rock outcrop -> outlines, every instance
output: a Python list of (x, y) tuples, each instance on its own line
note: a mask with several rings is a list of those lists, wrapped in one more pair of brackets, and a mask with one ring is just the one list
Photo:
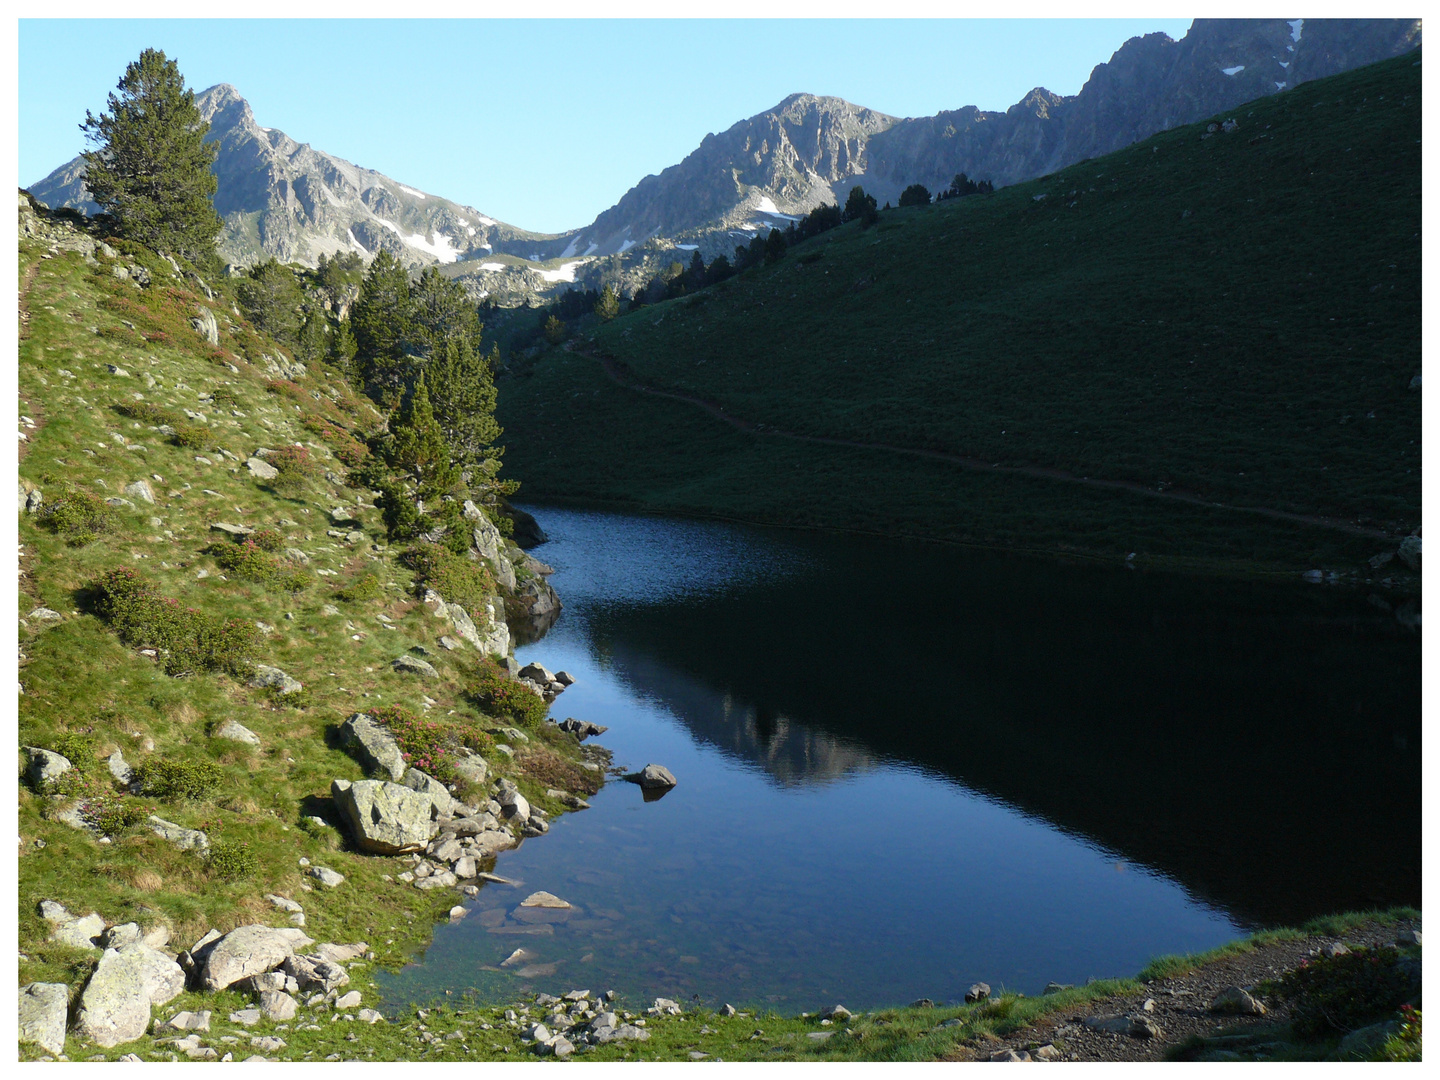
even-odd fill
[(356, 843), (364, 850), (380, 854), (391, 855), (421, 851), (439, 828), (434, 820), (434, 803), (431, 797), (400, 784), (371, 780), (354, 782), (336, 779), (332, 784), (332, 795), (337, 807), (349, 826)]
[(136, 943), (117, 950), (106, 949), (81, 996), (76, 1025), (76, 1034), (106, 1048), (139, 1038), (149, 1027), (152, 1006), (165, 1004), (184, 990), (185, 976), (180, 966), (163, 954), (141, 943)]
[(388, 775), (392, 781), (400, 781), (404, 776), (408, 767), (397, 743), (385, 727), (367, 713), (354, 713), (339, 728), (338, 735), (341, 745), (358, 760), (367, 773)]

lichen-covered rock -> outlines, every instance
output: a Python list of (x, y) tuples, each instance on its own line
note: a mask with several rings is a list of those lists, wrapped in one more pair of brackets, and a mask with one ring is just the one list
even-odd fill
[(155, 504), (155, 497), (148, 481), (141, 479), (127, 485), (124, 489), (125, 494), (149, 504)]
[(27, 777), (32, 786), (38, 791), (45, 791), (74, 766), (65, 756), (42, 748), (28, 746), (24, 748), (28, 756)]
[(404, 776), (408, 767), (397, 743), (384, 726), (365, 713), (354, 713), (340, 727), (338, 733), (342, 746), (357, 759), (367, 772), (388, 774), (393, 781), (400, 781)]
[(406, 786), (431, 798), (436, 815), (449, 816), (453, 812), (455, 801), (443, 783), (418, 769), (411, 767), (406, 772), (402, 780)]
[(201, 980), (203, 987), (211, 991), (224, 989), (244, 979), (275, 969), (294, 954), (293, 938), (275, 928), (254, 924), (240, 927), (223, 936), (210, 948), (205, 960)]
[(54, 1055), (64, 1051), (68, 1007), (69, 987), (62, 983), (32, 983), (21, 989), (19, 995), (19, 1018), (18, 1037), (20, 1042), (36, 1043)]
[(151, 814), (147, 819), (147, 825), (154, 833), (182, 850), (208, 850), (209, 842), (207, 834), (200, 830), (189, 829)]
[(421, 675), (428, 678), (439, 678), (439, 672), (426, 661), (415, 656), (404, 654), (391, 662), (392, 668), (399, 672), (406, 672)]
[(47, 900), (40, 903), (40, 913), (54, 928), (51, 935), (51, 940), (78, 948), (97, 948), (99, 938), (105, 930), (105, 920), (95, 911), (86, 916), (78, 917), (69, 912), (63, 905)]
[(277, 667), (256, 664), (253, 669), (253, 673), (249, 683), (250, 687), (261, 688), (270, 687), (276, 689), (280, 694), (284, 695), (298, 692), (303, 689), (303, 684)]
[(214, 730), (213, 737), (259, 746), (261, 741), (257, 734), (231, 718)]
[(332, 784), (332, 795), (338, 808), (350, 827), (356, 842), (363, 850), (390, 855), (421, 851), (438, 830), (434, 819), (434, 804), (430, 797), (400, 784), (381, 781), (365, 781), (351, 782), (337, 779)]
[(279, 474), (277, 469), (259, 457), (250, 457), (245, 463), (247, 468), (256, 479), (267, 480), (272, 480), (277, 478)]
[(219, 332), (218, 323), (214, 314), (210, 309), (202, 305), (197, 305), (197, 317), (189, 319), (191, 326), (213, 347), (219, 345)]
[(77, 1034), (107, 1048), (142, 1037), (149, 1027), (151, 1006), (164, 1004), (185, 990), (184, 971), (165, 955), (138, 942), (118, 950), (106, 949), (82, 994), (75, 1027)]

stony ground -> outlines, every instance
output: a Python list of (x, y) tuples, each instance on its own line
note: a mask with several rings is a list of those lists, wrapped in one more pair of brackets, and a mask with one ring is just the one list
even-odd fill
[[(1059, 1011), (1022, 1030), (972, 1046), (957, 1047), (949, 1060), (1012, 1060), (1008, 1055), (1026, 1053), (1044, 1059), (1075, 1061), (1164, 1061), (1183, 1045), (1203, 1038), (1207, 1044), (1193, 1052), (1206, 1060), (1261, 1060), (1295, 1057), (1295, 1048), (1288, 1040), (1289, 1003), (1265, 998), (1265, 1016), (1238, 1016), (1213, 1013), (1208, 1007), (1223, 990), (1234, 985), (1249, 989), (1298, 967), (1303, 960), (1339, 943), (1350, 948), (1391, 944), (1420, 929), (1418, 921), (1408, 920), (1392, 926), (1374, 926), (1336, 937), (1319, 935), (1262, 946), (1252, 952), (1232, 955), (1172, 977), (1151, 981), (1142, 991), (1094, 1001), (1076, 1009)], [(1142, 1037), (1094, 1028), (1097, 1019), (1138, 1016), (1148, 1017), (1159, 1030), (1158, 1036)]]

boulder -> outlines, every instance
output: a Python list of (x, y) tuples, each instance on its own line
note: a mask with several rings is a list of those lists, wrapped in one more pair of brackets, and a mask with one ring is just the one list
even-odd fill
[(102, 956), (81, 997), (76, 1026), (76, 1034), (107, 1048), (142, 1037), (150, 1026), (151, 1006), (165, 1004), (185, 989), (185, 975), (180, 966), (163, 954), (137, 942), (118, 950), (108, 949)]
[(335, 888), (344, 883), (345, 877), (331, 869), (321, 866), (312, 866), (307, 871), (308, 875), (314, 878), (328, 888)]
[(208, 850), (209, 846), (208, 835), (202, 831), (189, 829), (151, 814), (147, 819), (147, 825), (154, 833), (182, 850)]
[(345, 1009), (358, 1008), (362, 1002), (362, 997), (359, 991), (352, 991), (336, 999), (334, 1006), (337, 1009)]
[(563, 686), (568, 687), (574, 684), (575, 680), (567, 671), (561, 670), (554, 673), (554, 680), (558, 682)]
[(477, 755), (460, 758), (451, 765), (455, 772), (463, 781), (476, 786), (484, 785), (488, 778), (488, 765), (483, 758)]
[(250, 457), (245, 463), (247, 468), (255, 478), (262, 480), (275, 480), (279, 474), (277, 469), (259, 457)]
[(124, 489), (125, 494), (149, 504), (155, 504), (155, 497), (148, 481), (141, 479), (127, 485)]
[(497, 581), (507, 593), (516, 589), (516, 579), (512, 563), (506, 554), (505, 542), (497, 527), (490, 520), (473, 502), (466, 500), (463, 505), (464, 516), (472, 522), (472, 546), (476, 554), (490, 564)]
[(1210, 1012), (1234, 1015), (1261, 1016), (1267, 1012), (1265, 1006), (1244, 989), (1238, 986), (1233, 985), (1224, 989), (1214, 999), (1209, 1006)]
[(156, 1021), (153, 1027), (152, 1034), (158, 1036), (177, 1032), (188, 1031), (209, 1032), (212, 1014), (209, 1010), (197, 1012), (181, 1011), (166, 1021)]
[(195, 330), (211, 347), (219, 346), (219, 332), (218, 323), (214, 314), (210, 309), (202, 305), (196, 305), (197, 316), (190, 319), (190, 324)]
[(963, 999), (968, 1003), (978, 1002), (987, 999), (991, 993), (991, 988), (988, 984), (981, 982), (977, 982), (970, 987), (966, 992)]
[(104, 948), (118, 949), (141, 940), (141, 931), (139, 925), (133, 922), (115, 925), (106, 930), (102, 937), (102, 944)]
[(211, 991), (221, 990), (252, 976), (273, 970), (293, 955), (294, 949), (291, 937), (274, 928), (254, 924), (240, 927), (221, 937), (210, 949), (205, 959), (201, 981), (204, 989)]
[(259, 1007), (261, 1012), (267, 1019), (278, 1022), (292, 1020), (296, 1014), (298, 1007), (296, 1000), (287, 993), (272, 990), (261, 992), (259, 996)]
[(406, 772), (401, 782), (412, 790), (427, 796), (431, 799), (436, 815), (449, 816), (453, 812), (455, 801), (443, 783), (418, 769), (411, 767)]
[(1397, 554), (1407, 567), (1413, 571), (1419, 571), (1421, 567), (1421, 552), (1422, 542), (1421, 537), (1413, 535), (1404, 538), (1400, 543)]
[(259, 746), (261, 741), (257, 734), (231, 718), (218, 727), (213, 733), (213, 737)]
[(676, 786), (677, 782), (672, 773), (662, 765), (651, 763), (639, 772), (627, 775), (625, 779), (638, 784), (644, 789), (651, 790), (667, 790)]
[(1351, 1031), (1341, 1040), (1333, 1056), (1335, 1061), (1365, 1061), (1388, 1040), (1399, 1033), (1400, 1023), (1394, 1020), (1390, 1020)]
[(320, 953), (306, 955), (292, 955), (283, 962), (282, 970), (295, 981), (301, 991), (312, 990), (327, 993), (350, 982), (348, 974), (340, 964)]
[(412, 655), (406, 654), (394, 659), (391, 663), (392, 668), (399, 672), (406, 672), (420, 675), (429, 678), (439, 678), (439, 673), (429, 662)]
[(107, 760), (107, 768), (114, 779), (123, 785), (128, 786), (134, 779), (134, 770), (125, 760), (121, 751), (117, 749)]
[(591, 721), (584, 721), (571, 717), (564, 720), (557, 726), (562, 730), (575, 734), (578, 739), (582, 740), (588, 737), (597, 736), (608, 730), (607, 726), (597, 724)]
[(42, 748), (25, 746), (28, 759), (27, 778), (35, 790), (43, 792), (49, 788), (73, 767), (72, 763), (62, 755)]
[(830, 1019), (834, 1021), (843, 1022), (848, 1021), (852, 1016), (851, 1012), (842, 1005), (837, 1004), (823, 1010), (820, 1014), (820, 1019)]
[(343, 747), (357, 759), (367, 772), (388, 774), (392, 780), (398, 781), (404, 777), (408, 768), (398, 745), (385, 727), (368, 714), (355, 712), (340, 726), (338, 734)]
[(54, 926), (50, 940), (79, 948), (97, 948), (99, 938), (105, 930), (105, 920), (95, 911), (84, 917), (76, 917), (61, 905), (52, 901), (43, 901), (40, 906), (40, 915)]
[(521, 668), (518, 674), (519, 678), (532, 680), (543, 687), (556, 680), (555, 676), (546, 668), (537, 662), (533, 662)]
[(67, 1022), (69, 989), (64, 983), (31, 983), (19, 991), (18, 1032), (19, 1041), (37, 1044), (52, 1054), (60, 1054), (64, 1051)]
[(421, 851), (439, 828), (433, 819), (434, 807), (432, 799), (403, 785), (381, 781), (359, 781), (353, 783), (338, 779), (332, 782), (332, 795), (338, 808), (348, 823), (358, 846), (367, 851), (389, 855)]
[(265, 665), (255, 664), (252, 676), (248, 685), (254, 688), (275, 688), (282, 696), (298, 692), (303, 689), (303, 684), (278, 668)]
[(239, 537), (243, 537), (251, 535), (255, 530), (252, 526), (234, 525), (222, 522), (215, 522), (210, 525), (210, 529), (224, 532), (232, 536)]
[(531, 817), (531, 809), (526, 799), (516, 790), (508, 789), (501, 794), (498, 800), (504, 817), (524, 822)]

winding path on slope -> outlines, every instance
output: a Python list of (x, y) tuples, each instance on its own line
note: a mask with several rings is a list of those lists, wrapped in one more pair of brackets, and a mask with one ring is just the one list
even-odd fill
[(1233, 505), (1174, 490), (1162, 491), (1132, 482), (1078, 476), (1063, 470), (1036, 466), (1003, 465), (945, 452), (797, 433), (754, 422), (732, 415), (717, 403), (700, 397), (644, 384), (623, 362), (595, 353), (576, 349), (567, 341), (566, 350), (599, 362), (608, 378), (624, 389), (656, 397), (666, 398), (689, 404), (742, 431), (811, 443), (873, 450), (940, 461), (969, 470), (1011, 474), (1129, 492), (1154, 498), (1214, 509), (1254, 514), (1277, 520), (1324, 528), (1353, 535), (1383, 540), (1394, 540), (1393, 536), (1385, 531), (1330, 517), (1300, 514), (1271, 508)]

